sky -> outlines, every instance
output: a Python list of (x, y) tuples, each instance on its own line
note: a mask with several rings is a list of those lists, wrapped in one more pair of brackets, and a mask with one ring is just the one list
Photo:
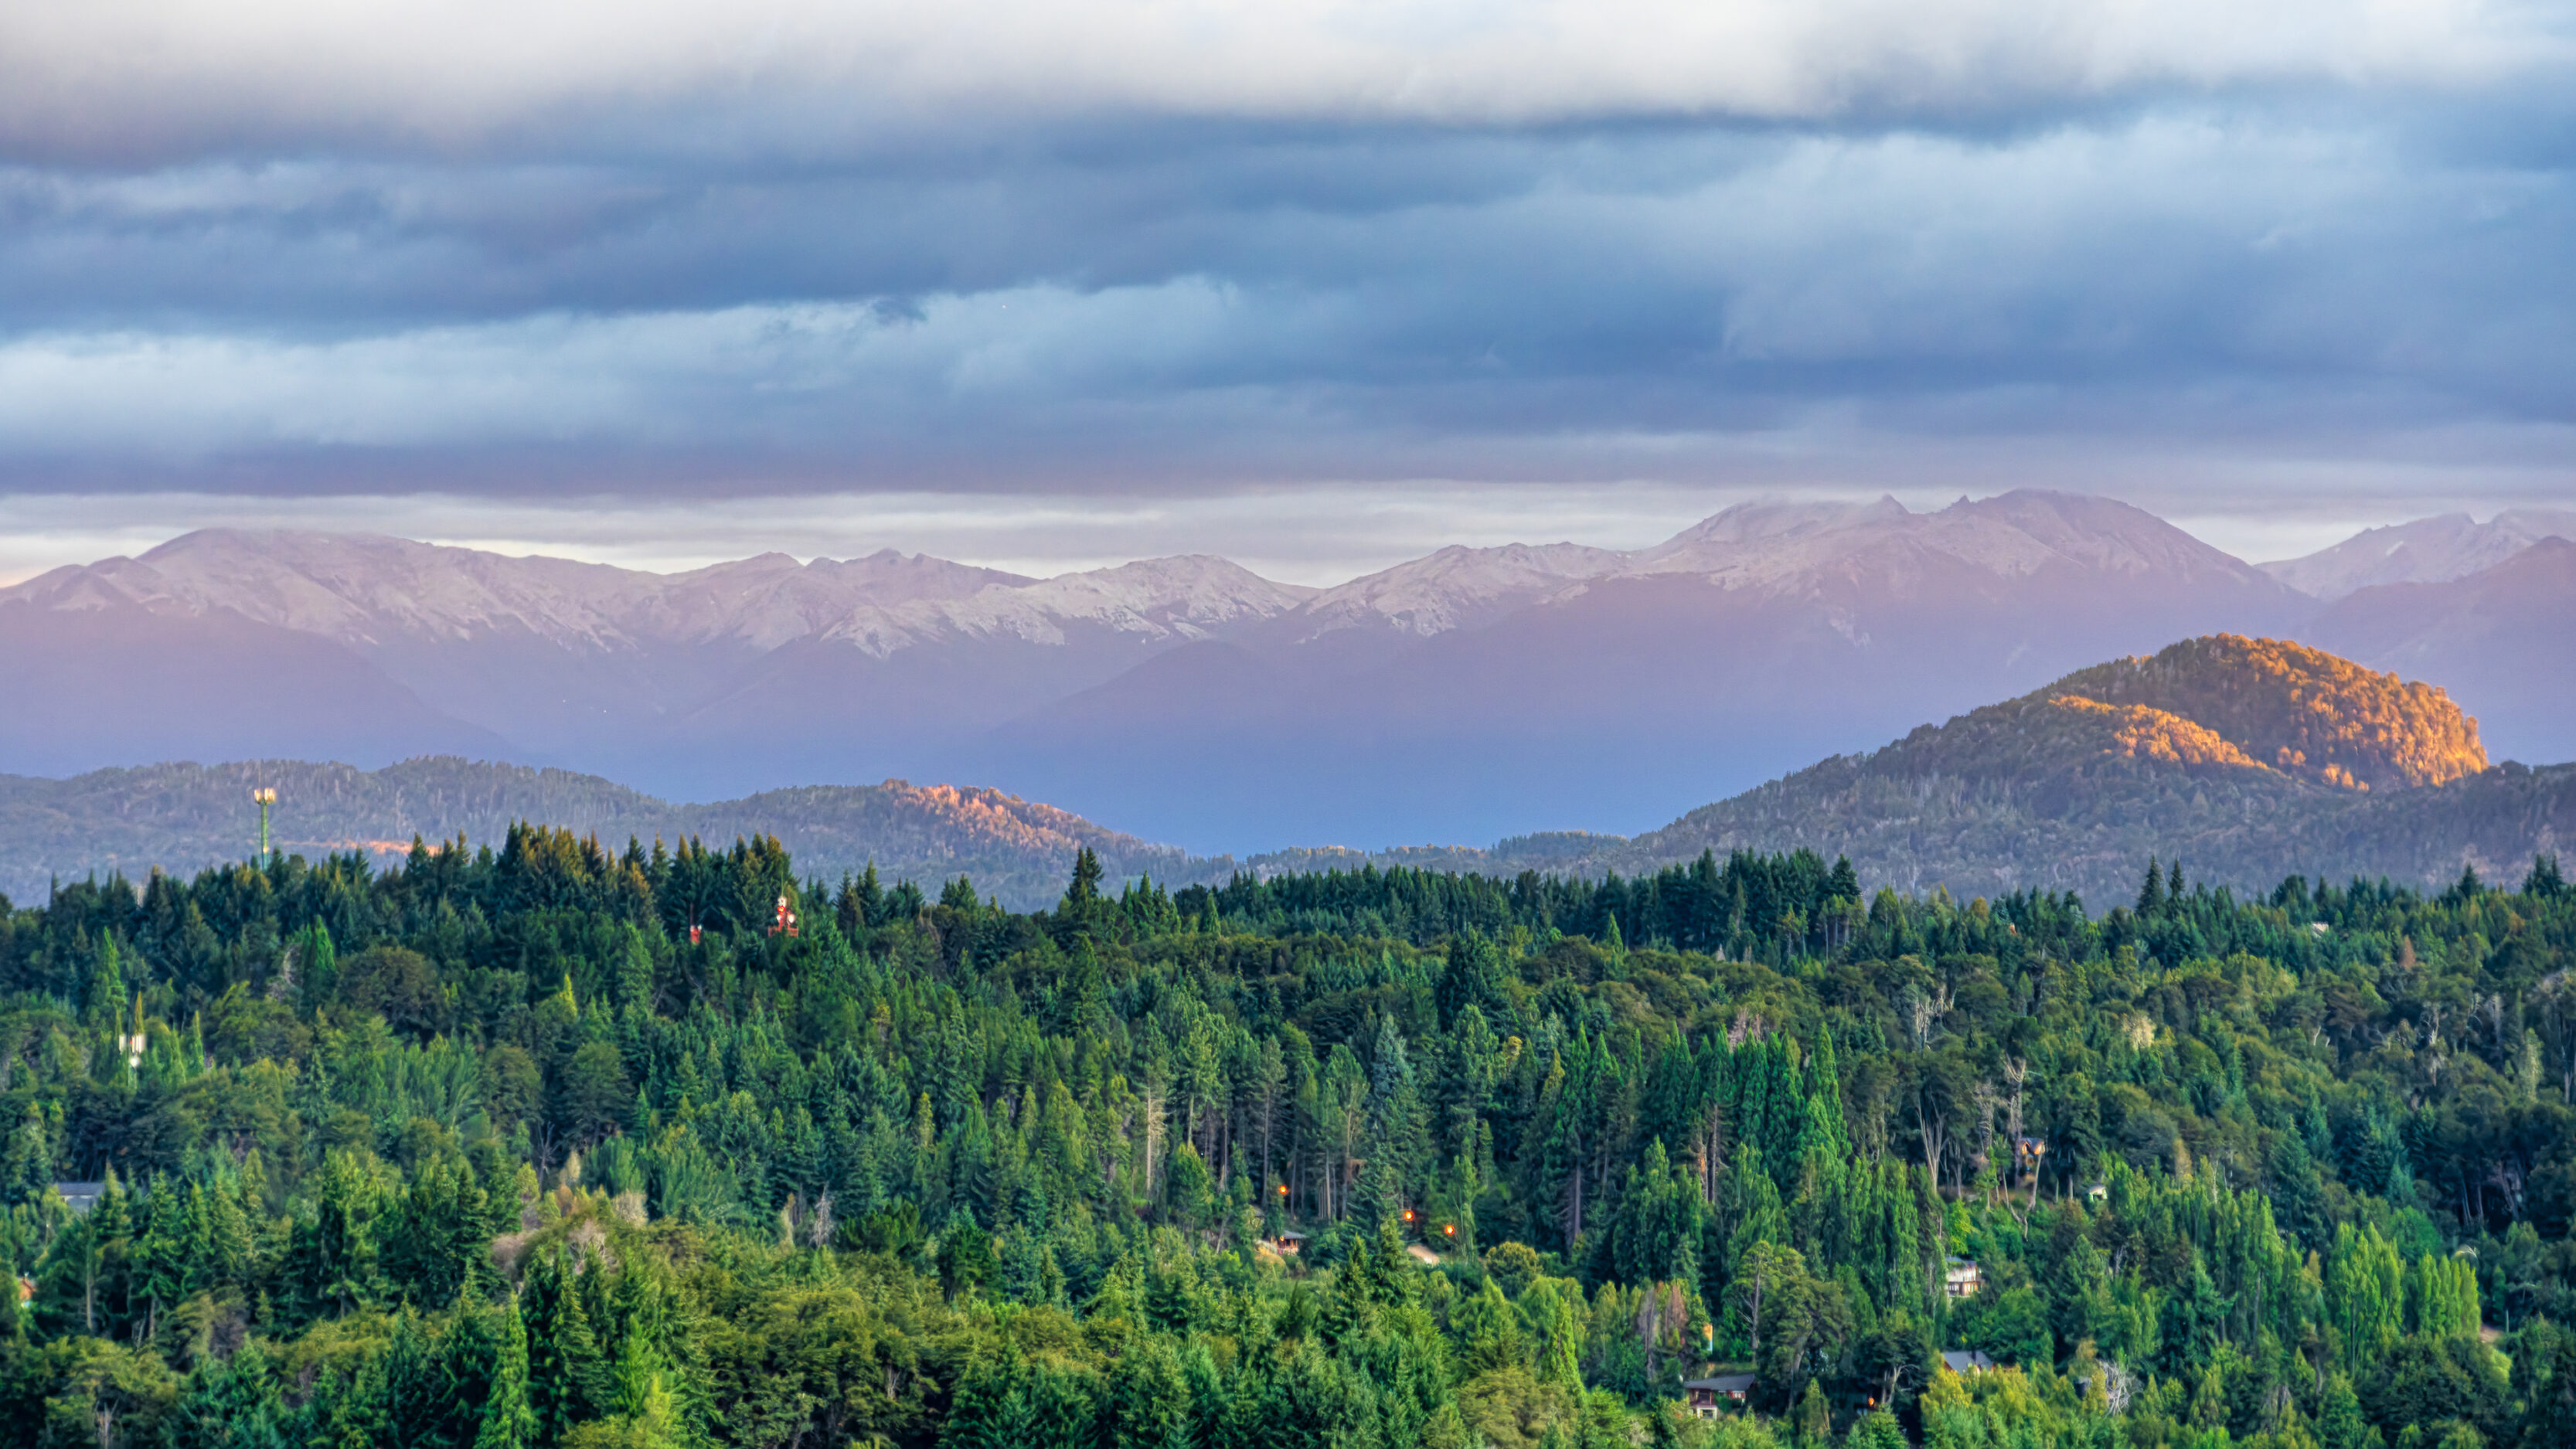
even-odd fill
[(1734, 0), (839, 3), (808, 0), (97, 0), (0, 8), (0, 577), (141, 547), (205, 522), (342, 526), (670, 568), (766, 549), (839, 556), (889, 545), (1045, 573), (1167, 551), (1217, 551), (1294, 582), (1329, 582), (1450, 542), (1646, 543), (1742, 497), (1892, 493), (1918, 507), (2025, 484), (2113, 493), (2247, 557), (2282, 557), (2421, 513), (2576, 500), (2576, 5), (2395, 0)]

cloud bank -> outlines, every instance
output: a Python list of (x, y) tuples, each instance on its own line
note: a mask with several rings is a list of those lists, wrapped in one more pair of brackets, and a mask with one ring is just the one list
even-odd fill
[(1422, 478), (1850, 487), (2042, 482), (2229, 496), (2454, 485), (2487, 498), (2569, 491), (2576, 313), (2564, 257), (2576, 254), (2576, 29), (2566, 5), (1997, 3), (1202, 5), (215, 4), (124, 0), (0, 15), (0, 486), (13, 489), (726, 495), (841, 490), (1175, 493)]
[(2564, 60), (2565, 18), (2550, 8), (2441, 0), (2297, 0), (2257, 7), (2203, 0), (2148, 5), (2129, 0), (1729, 0), (1287, 1), (1256, 6), (1167, 0), (972, 0), (939, 6), (846, 0), (451, 0), (426, 5), (308, 0), (96, 0), (79, 6), (18, 6), (0, 26), (0, 134), (22, 145), (104, 154), (194, 150), (238, 136), (468, 145), (636, 107), (702, 107), (708, 115), (763, 113), (827, 140), (894, 126), (993, 115), (1030, 122), (1099, 113), (1477, 126), (1665, 116), (1816, 120), (1851, 115), (1956, 114), (2164, 87), (2201, 89), (2306, 82), (2470, 86), (2537, 74)]

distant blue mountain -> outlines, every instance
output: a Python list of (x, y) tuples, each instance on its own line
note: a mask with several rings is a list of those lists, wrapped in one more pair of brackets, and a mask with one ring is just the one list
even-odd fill
[[(1220, 558), (1165, 558), (1043, 581), (892, 551), (848, 562), (763, 556), (675, 576), (359, 536), (214, 531), (190, 534), (136, 558), (61, 569), (0, 592), (0, 658), (21, 698), (0, 720), (0, 769), (43, 776), (171, 758), (295, 757), (374, 765), (423, 753), (456, 753), (599, 773), (676, 800), (899, 778), (983, 780), (1210, 855), (1306, 840), (1371, 847), (1579, 828), (1630, 834), (1813, 761), (2033, 688), (2076, 667), (2215, 631), (2317, 639), (2368, 664), (2402, 652), (2408, 675), (2446, 685), (2508, 748), (2538, 757), (2576, 756), (2576, 725), (2548, 691), (2515, 683), (2514, 643), (2433, 594), (2357, 593), (2328, 607), (2136, 508), (2091, 496), (2023, 491), (1916, 514), (1897, 504), (1747, 504), (1634, 553), (1565, 544), (1448, 550), (1322, 592), (1268, 581)], [(2564, 578), (2517, 584), (2524, 607), (2565, 609)]]

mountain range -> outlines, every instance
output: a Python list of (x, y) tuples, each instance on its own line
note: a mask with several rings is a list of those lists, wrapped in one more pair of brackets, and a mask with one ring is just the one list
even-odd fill
[(2503, 511), (2481, 524), (2465, 513), (2444, 515), (2364, 531), (2339, 544), (2301, 558), (2264, 564), (2265, 571), (2304, 593), (2329, 602), (2374, 585), (2446, 582), (2491, 568), (2545, 538), (2576, 539), (2576, 509), (2519, 509)]
[(1395, 866), (1495, 874), (1641, 875), (1712, 852), (1814, 850), (1851, 857), (1866, 882), (1966, 896), (2069, 889), (2098, 904), (2116, 903), (2149, 856), (2185, 863), (2198, 881), (2260, 891), (2292, 871), (2338, 880), (2359, 876), (2439, 888), (2467, 869), (2508, 881), (2576, 835), (2576, 766), (2491, 765), (2474, 722), (2442, 691), (2293, 643), (2218, 634), (2078, 670), (2032, 693), (1920, 728), (1873, 752), (1831, 757), (1633, 838), (1573, 831), (1519, 836), (1487, 848), (1291, 849), (1240, 859), (1195, 857), (999, 791), (905, 784), (798, 787), (713, 804), (675, 805), (593, 776), (447, 758), (413, 760), (368, 773), (345, 765), (276, 763), (107, 769), (66, 780), (0, 777), (0, 889), (35, 900), (55, 878), (162, 868), (186, 874), (249, 854), (251, 788), (279, 790), (279, 850), (311, 857), (354, 849), (382, 860), (426, 840), (492, 843), (522, 819), (598, 836), (605, 847), (697, 835), (720, 847), (746, 835), (778, 835), (805, 875), (829, 880), (870, 866), (933, 890), (959, 875), (1016, 909), (1042, 908), (1058, 895), (1079, 849), (1093, 849), (1112, 878), (1183, 884), (1290, 871)]
[(274, 849), (309, 859), (354, 851), (384, 865), (421, 841), (434, 850), (461, 836), (471, 846), (498, 845), (515, 822), (533, 821), (599, 838), (607, 849), (696, 836), (719, 848), (762, 833), (780, 837), (803, 872), (830, 878), (876, 865), (888, 881), (912, 880), (932, 890), (960, 875), (1021, 909), (1054, 901), (1078, 850), (1091, 847), (1115, 876), (1201, 879), (1228, 869), (999, 791), (892, 781), (860, 787), (796, 787), (713, 804), (676, 805), (595, 776), (446, 757), (423, 757), (366, 772), (344, 764), (279, 761), (218, 765), (169, 764), (95, 771), (64, 780), (0, 775), (0, 889), (19, 902), (42, 901), (53, 881), (119, 874), (138, 881), (155, 869), (186, 876), (253, 857), (256, 839), (248, 796), (254, 787), (277, 790)]
[(1639, 872), (1713, 851), (1811, 849), (1850, 857), (1864, 880), (1910, 890), (1943, 886), (1961, 898), (2027, 889), (2075, 890), (2101, 908), (2119, 902), (2150, 855), (2185, 864), (2194, 879), (2257, 891), (2294, 872), (2337, 881), (2384, 877), (2419, 888), (2441, 887), (2471, 868), (2488, 880), (2516, 883), (2537, 857), (2576, 843), (2576, 765), (2490, 764), (2476, 725), (2445, 692), (2293, 643), (2222, 635), (2181, 641), (2151, 656), (2106, 661), (2019, 697), (1920, 728), (1872, 752), (1832, 757), (1629, 840), (1542, 837), (1445, 863), (1451, 869)]
[(702, 799), (897, 778), (983, 781), (1212, 856), (1297, 842), (1491, 839), (1555, 824), (1631, 832), (1803, 766), (2038, 687), (2086, 665), (2214, 632), (2301, 640), (2450, 689), (2498, 750), (2539, 760), (2576, 757), (2576, 676), (2560, 629), (2576, 580), (2567, 516), (2534, 512), (2379, 529), (2310, 558), (2255, 567), (2125, 503), (2023, 490), (1918, 514), (1898, 504), (1744, 504), (1640, 551), (1556, 545), (1450, 549), (1326, 590), (1273, 582), (1218, 557), (1169, 557), (1043, 580), (892, 551), (846, 561), (768, 555), (672, 575), (362, 536), (213, 531), (0, 589), (0, 656), (19, 698), (0, 718), (0, 768), (45, 777), (169, 759), (318, 758), (364, 766), (441, 753), (613, 776), (663, 799)]

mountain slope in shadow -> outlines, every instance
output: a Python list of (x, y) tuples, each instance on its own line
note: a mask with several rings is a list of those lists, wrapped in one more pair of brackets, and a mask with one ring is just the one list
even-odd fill
[(23, 602), (0, 604), (0, 675), (11, 681), (11, 701), (0, 713), (0, 759), (20, 772), (67, 773), (129, 762), (193, 755), (327, 753), (372, 764), (428, 752), (499, 753), (509, 748), (499, 735), (444, 713), (342, 644), (322, 637), (255, 622), (227, 610), (178, 617), (111, 600), (78, 610), (44, 610)]
[(1850, 857), (1865, 879), (1917, 890), (1943, 884), (1962, 898), (2028, 889), (2073, 890), (2101, 906), (2116, 902), (2150, 854), (2183, 862), (2197, 880), (2261, 889), (2294, 872), (2439, 885), (2471, 867), (2492, 878), (2512, 877), (2576, 832), (2576, 766), (2489, 765), (2474, 722), (2446, 694), (2292, 642), (2215, 635), (2078, 671), (2024, 696), (1921, 728), (1872, 753), (1838, 756), (1685, 815), (1661, 830), (1570, 854), (1563, 839), (1503, 843), (1474, 868), (1511, 869), (1533, 854), (1557, 869), (1645, 871), (1709, 851), (1810, 849)]
[(2303, 639), (2378, 668), (2438, 682), (2456, 697), (2474, 702), (2491, 745), (2501, 754), (2563, 759), (2576, 724), (2576, 580), (2576, 542), (2552, 536), (2489, 568), (2448, 582), (2390, 584), (2360, 589), (2339, 600), (2302, 630)]
[(1118, 879), (1148, 872), (1160, 880), (1202, 866), (1173, 851), (995, 790), (889, 781), (880, 785), (803, 787), (710, 804), (674, 805), (597, 776), (432, 756), (369, 771), (338, 764), (267, 760), (209, 766), (185, 763), (97, 771), (64, 780), (0, 775), (0, 888), (17, 900), (42, 899), (50, 880), (120, 873), (137, 882), (155, 868), (183, 875), (248, 859), (255, 847), (254, 786), (275, 788), (274, 843), (280, 853), (313, 859), (354, 850), (379, 863), (410, 850), (417, 836), (435, 848), (461, 835), (474, 847), (501, 844), (513, 824), (528, 821), (597, 836), (605, 851), (698, 835), (715, 849), (764, 834), (780, 837), (804, 877), (832, 880), (875, 864), (888, 885), (909, 878), (935, 896), (943, 882), (960, 875), (1019, 909), (1050, 905), (1062, 891), (1078, 850), (1088, 846)]

